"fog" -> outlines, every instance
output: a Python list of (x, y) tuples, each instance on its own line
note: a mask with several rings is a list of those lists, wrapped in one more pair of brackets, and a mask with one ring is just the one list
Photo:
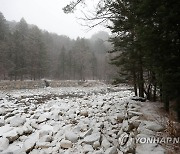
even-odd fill
[[(64, 14), (62, 8), (67, 5), (70, 1), (71, 0), (0, 0), (0, 12), (2, 12), (6, 19), (7, 20), (12, 21), (14, 20), (19, 22), (22, 17), (27, 21), (27, 23), (36, 25), (41, 29), (47, 30), (47, 31), (56, 33), (60, 35), (66, 35), (74, 39), (78, 37), (78, 36), (87, 38), (91, 37), (92, 34), (95, 33), (100, 30), (106, 30), (106, 28), (102, 26), (98, 26), (90, 30), (90, 29), (86, 27), (81, 25), (82, 23), (76, 18), (78, 18), (83, 15), (82, 14), (80, 9), (73, 14)], [(88, 8), (93, 6), (94, 0), (88, 4)]]

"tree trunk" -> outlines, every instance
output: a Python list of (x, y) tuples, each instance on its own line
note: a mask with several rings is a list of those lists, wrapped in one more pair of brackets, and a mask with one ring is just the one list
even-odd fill
[(140, 65), (139, 68), (140, 66), (139, 71), (139, 82), (138, 80), (139, 84), (139, 97), (143, 97), (144, 99), (144, 86), (143, 75), (143, 71), (141, 63)]
[(133, 80), (134, 88), (135, 96), (139, 95), (137, 93), (137, 85), (136, 81), (137, 83), (137, 78), (136, 73), (137, 72), (133, 71)]
[(167, 91), (165, 87), (163, 87), (162, 91), (163, 89), (163, 99), (164, 107), (167, 112), (169, 112), (169, 97)]
[(156, 81), (154, 85), (153, 96), (153, 101), (156, 102), (156, 93), (157, 89), (157, 85)]
[(180, 122), (180, 96), (177, 96), (176, 103), (176, 108), (177, 110), (176, 109), (178, 121)]
[(151, 100), (152, 94), (152, 87), (151, 83), (149, 83), (146, 95), (147, 95), (147, 99), (150, 100)]
[(164, 106), (166, 111), (169, 112), (169, 97), (167, 96), (165, 96), (164, 101)]
[(162, 84), (160, 84), (160, 101), (163, 102), (163, 95), (162, 88)]

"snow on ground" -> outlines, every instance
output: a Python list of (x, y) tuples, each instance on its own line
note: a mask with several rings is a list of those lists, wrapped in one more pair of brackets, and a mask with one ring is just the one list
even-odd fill
[[(75, 87), (45, 88), (4, 91), (0, 91), (0, 153), (5, 154), (9, 153), (16, 154), (23, 154), (27, 153), (34, 154), (85, 154), (120, 154), (122, 153), (155, 154), (153, 153), (162, 154), (166, 151), (158, 144), (144, 144), (136, 143), (135, 138), (142, 136), (155, 136), (157, 132), (162, 131), (163, 127), (153, 121), (148, 121), (143, 118), (145, 113), (141, 111), (144, 102), (134, 101), (130, 99), (133, 95), (131, 87), (120, 85), (119, 87), (115, 87), (103, 84), (90, 87), (79, 86)], [(125, 139), (123, 135), (127, 136)]]

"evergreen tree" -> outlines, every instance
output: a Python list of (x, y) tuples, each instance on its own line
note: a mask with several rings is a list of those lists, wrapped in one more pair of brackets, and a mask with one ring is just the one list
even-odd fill
[(8, 74), (9, 68), (9, 63), (10, 65), (8, 58), (8, 36), (9, 30), (8, 26), (6, 22), (7, 22), (2, 13), (0, 11), (0, 74), (2, 74), (4, 79), (6, 79), (6, 75)]
[(15, 80), (16, 80), (19, 76), (22, 81), (24, 76), (26, 73), (27, 75), (27, 66), (28, 50), (27, 46), (28, 36), (28, 26), (25, 20), (22, 18), (16, 27), (16, 30), (13, 35), (14, 51), (14, 58), (13, 58), (15, 66), (14, 71), (13, 69)]
[(47, 56), (45, 46), (42, 40), (42, 34), (40, 30), (37, 26), (33, 26), (30, 30), (30, 32), (28, 46), (29, 47), (28, 50), (29, 53), (28, 54), (30, 57), (31, 58), (26, 60), (29, 62), (28, 68), (29, 72), (29, 73), (31, 77), (32, 80), (32, 77), (35, 81), (35, 79), (39, 79), (45, 76), (45, 74), (47, 70)]

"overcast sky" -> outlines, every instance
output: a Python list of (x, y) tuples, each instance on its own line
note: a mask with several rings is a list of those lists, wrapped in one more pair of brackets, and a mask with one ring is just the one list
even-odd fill
[[(78, 36), (83, 37), (89, 38), (93, 33), (95, 33), (100, 30), (106, 30), (103, 26), (99, 26), (89, 31), (87, 28), (79, 24), (81, 22), (76, 18), (80, 16), (79, 11), (74, 14), (64, 14), (62, 10), (63, 7), (67, 5), (70, 0), (0, 0), (0, 12), (2, 12), (6, 19), (6, 20), (13, 21), (11, 20), (19, 21), (23, 16), (27, 23), (36, 25), (41, 29), (46, 30), (50, 32), (54, 32), (60, 35), (66, 35), (72, 38), (77, 38)], [(96, 0), (91, 0), (91, 4), (92, 2)]]

